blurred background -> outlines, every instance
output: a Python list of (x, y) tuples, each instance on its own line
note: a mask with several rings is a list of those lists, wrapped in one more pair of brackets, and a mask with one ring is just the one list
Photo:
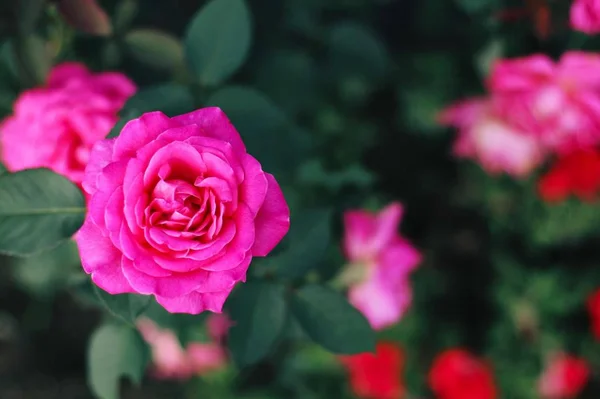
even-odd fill
[[(407, 399), (435, 398), (427, 379), (434, 357), (446, 348), (461, 347), (486, 360), (492, 370), (499, 399), (540, 398), (537, 385), (548, 356), (561, 350), (587, 359), (591, 378), (577, 398), (599, 398), (600, 351), (591, 331), (586, 300), (600, 283), (600, 209), (595, 201), (568, 200), (550, 205), (538, 197), (536, 185), (543, 168), (523, 179), (485, 173), (476, 163), (452, 156), (453, 131), (438, 124), (438, 112), (457, 100), (483, 94), (486, 75), (496, 59), (542, 53), (557, 57), (568, 48), (595, 49), (600, 40), (570, 31), (569, 0), (247, 0), (252, 19), (250, 47), (242, 67), (214, 84), (197, 84), (184, 62), (190, 23), (206, 3), (202, 0), (98, 0), (98, 9), (73, 1), (19, 0), (0, 4), (0, 116), (7, 117), (21, 92), (42, 85), (51, 66), (67, 60), (81, 61), (94, 71), (113, 70), (126, 74), (138, 85), (138, 93), (127, 102), (121, 116), (157, 109), (174, 116), (205, 105), (220, 105), (232, 119), (255, 156), (278, 178), (292, 209), (324, 205), (335, 209), (328, 256), (317, 272), (322, 276), (333, 277), (345, 262), (339, 250), (343, 210), (354, 208), (377, 210), (395, 200), (405, 205), (401, 233), (422, 252), (424, 260), (411, 276), (412, 305), (398, 324), (378, 333), (378, 339), (397, 343), (403, 350), (403, 368), (397, 372)], [(94, 398), (86, 383), (87, 354), (90, 335), (106, 316), (81, 281), (76, 247), (71, 241), (48, 253), (20, 260), (0, 256), (0, 399)], [(124, 380), (122, 398), (248, 398), (357, 398), (339, 358), (311, 344), (285, 347), (253, 366), (239, 369), (231, 363), (219, 371), (181, 381), (157, 378), (147, 373), (140, 387)], [(198, 333), (202, 327), (182, 316), (176, 323), (178, 336)], [(227, 14), (213, 26), (227, 23)]]

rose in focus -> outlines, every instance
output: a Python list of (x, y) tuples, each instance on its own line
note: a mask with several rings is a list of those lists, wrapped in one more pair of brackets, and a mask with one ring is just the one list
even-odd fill
[(10, 172), (30, 168), (46, 167), (68, 178), (76, 184), (81, 184), (92, 146), (108, 134), (118, 119), (118, 113), (126, 101), (136, 90), (134, 83), (121, 73), (106, 72), (95, 74), (87, 70), (84, 65), (77, 63), (63, 63), (53, 68), (44, 87), (27, 90), (16, 101), (13, 114), (3, 121), (0, 127), (2, 158)]
[[(184, 350), (181, 345), (179, 340), (173, 331), (161, 328), (148, 318), (141, 318), (136, 324), (144, 340), (149, 344), (152, 354), (151, 374), (160, 379), (179, 379), (184, 380), (196, 375), (200, 375), (223, 368), (227, 362), (226, 350), (222, 344), (223, 336), (219, 334), (215, 335), (209, 326), (208, 331), (212, 342), (205, 343), (197, 342), (190, 343)], [(223, 315), (211, 315), (206, 323), (215, 323), (210, 319)]]
[(399, 203), (392, 203), (376, 215), (362, 210), (347, 211), (344, 216), (344, 251), (350, 263), (341, 275), (342, 280), (350, 276), (348, 295), (350, 303), (363, 313), (374, 329), (382, 329), (392, 325), (399, 321), (409, 306), (412, 298), (409, 278), (410, 272), (421, 262), (421, 255), (410, 243), (399, 235), (397, 231), (403, 210)]
[(577, 397), (586, 385), (590, 374), (590, 371), (586, 361), (564, 353), (560, 353), (551, 356), (546, 367), (539, 380), (538, 389), (540, 396), (545, 399), (573, 399)]
[(439, 354), (435, 360), (430, 371), (428, 378), (430, 388), (435, 394), (438, 399), (494, 399), (497, 397), (495, 385), (492, 374), (489, 368), (485, 363), (468, 352), (461, 349), (450, 349)]
[(402, 375), (404, 371), (404, 367), (405, 359), (403, 350), (396, 343), (386, 342), (379, 342), (376, 347), (376, 354), (366, 353), (350, 356), (341, 357), (341, 361), (348, 371), (351, 389), (359, 397), (365, 399), (401, 399), (404, 395), (406, 390), (403, 383)]
[(280, 188), (273, 176), (263, 171), (259, 162), (248, 153), (238, 133), (223, 112), (217, 108), (206, 108), (187, 114), (170, 118), (159, 112), (148, 113), (127, 123), (117, 138), (98, 142), (93, 148), (83, 182), (84, 189), (90, 196), (89, 211), (83, 226), (76, 237), (84, 269), (98, 286), (111, 294), (132, 293), (151, 295), (169, 312), (197, 314), (205, 310), (220, 312), (226, 299), (236, 283), (245, 281), (247, 271), (253, 256), (266, 256), (279, 242), (289, 230), (289, 210)]

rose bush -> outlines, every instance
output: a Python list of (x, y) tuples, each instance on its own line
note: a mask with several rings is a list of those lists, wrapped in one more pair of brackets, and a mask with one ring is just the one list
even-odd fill
[(89, 213), (82, 228), (76, 237), (84, 269), (98, 286), (112, 294), (135, 293), (155, 296), (157, 301), (169, 311), (196, 314), (206, 310), (220, 312), (225, 301), (235, 284), (246, 279), (246, 273), (253, 257), (267, 255), (285, 235), (290, 223), (289, 210), (280, 188), (273, 176), (263, 171), (258, 161), (248, 154), (238, 133), (219, 108), (206, 108), (187, 114), (170, 118), (159, 112), (148, 113), (127, 123), (118, 138), (99, 141), (93, 148), (82, 185), (90, 197)]

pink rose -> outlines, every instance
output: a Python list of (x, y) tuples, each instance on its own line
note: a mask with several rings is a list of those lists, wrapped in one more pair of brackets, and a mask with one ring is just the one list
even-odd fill
[(570, 21), (571, 27), (575, 30), (583, 32), (589, 35), (592, 35), (600, 33), (600, 0), (575, 0), (571, 6), (570, 17)]
[(537, 138), (512, 126), (506, 121), (494, 114), (493, 107), (490, 101), (483, 99), (476, 99), (457, 103), (445, 110), (439, 117), (442, 124), (453, 126), (459, 129), (459, 135), (454, 145), (453, 151), (456, 156), (476, 160), (488, 172), (493, 174), (505, 172), (516, 177), (522, 177), (527, 175), (543, 161), (543, 152), (541, 144)]
[(495, 114), (519, 130), (536, 135), (544, 146), (560, 153), (570, 152), (575, 149), (589, 147), (600, 143), (600, 79), (600, 55), (573, 51), (564, 54), (558, 63), (554, 63), (551, 59), (544, 55), (534, 55), (522, 58), (498, 61), (494, 66), (488, 83), (490, 88)]
[(224, 348), (217, 342), (203, 343), (195, 342), (190, 344), (184, 349), (181, 345), (179, 340), (173, 331), (166, 329), (162, 329), (151, 320), (147, 318), (141, 318), (136, 324), (145, 341), (149, 344), (152, 354), (152, 373), (156, 378), (165, 379), (179, 379), (183, 380), (223, 368), (227, 362), (227, 355)]
[(188, 114), (170, 118), (159, 112), (148, 113), (127, 123), (118, 138), (99, 141), (93, 148), (83, 182), (84, 189), (91, 197), (85, 222), (76, 237), (84, 269), (98, 286), (111, 294), (136, 293), (155, 296), (158, 302), (170, 312), (197, 314), (205, 310), (220, 312), (224, 302), (237, 282), (244, 281), (253, 256), (266, 256), (279, 242), (289, 229), (289, 210), (280, 188), (272, 175), (264, 172), (256, 159), (249, 155), (238, 133), (219, 108), (204, 108)]
[(12, 171), (16, 171), (28, 168), (46, 167), (65, 176), (77, 184), (81, 184), (93, 144), (107, 135), (118, 119), (118, 112), (127, 100), (136, 90), (135, 84), (121, 73), (106, 73), (92, 74), (84, 65), (76, 63), (64, 63), (55, 67), (50, 73), (46, 86), (25, 91), (16, 101), (13, 115), (4, 120), (0, 126), (2, 157), (7, 168)]
[(538, 390), (541, 397), (545, 399), (573, 399), (579, 395), (587, 383), (590, 373), (589, 367), (586, 361), (579, 359), (567, 354), (559, 353), (550, 357), (549, 361), (538, 382)]
[(376, 215), (361, 210), (345, 212), (344, 221), (345, 226), (344, 243), (345, 254), (351, 263), (349, 269), (358, 268), (363, 276), (358, 283), (351, 285), (348, 292), (350, 303), (363, 313), (374, 329), (382, 329), (399, 321), (411, 302), (411, 291), (409, 281), (409, 274), (418, 264), (421, 260), (420, 254), (407, 241), (400, 237), (397, 231), (402, 212), (402, 206), (398, 203), (392, 203)]

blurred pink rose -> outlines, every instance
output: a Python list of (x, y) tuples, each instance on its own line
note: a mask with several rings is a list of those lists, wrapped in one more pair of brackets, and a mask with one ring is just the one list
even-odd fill
[(571, 7), (570, 16), (570, 21), (571, 27), (575, 30), (583, 32), (589, 35), (592, 35), (600, 33), (600, 0), (574, 0), (574, 1)]
[(574, 399), (579, 395), (587, 383), (590, 374), (589, 367), (586, 361), (579, 359), (567, 354), (560, 353), (550, 357), (549, 361), (545, 369), (538, 382), (538, 389), (540, 396), (544, 399)]
[(173, 331), (161, 328), (148, 318), (141, 318), (137, 323), (138, 328), (144, 339), (150, 346), (152, 354), (152, 363), (151, 372), (156, 378), (165, 379), (185, 379), (223, 368), (227, 362), (227, 356), (224, 347), (216, 342), (204, 343), (192, 342), (184, 349), (181, 345), (179, 340)]
[(264, 172), (256, 159), (249, 155), (238, 133), (219, 108), (204, 108), (188, 114), (170, 118), (159, 112), (148, 113), (127, 123), (117, 138), (98, 142), (93, 148), (82, 186), (91, 197), (88, 214), (83, 226), (76, 236), (84, 269), (98, 286), (111, 294), (126, 293), (152, 294), (168, 312), (197, 314), (205, 310), (220, 312), (226, 299), (236, 283), (244, 280), (253, 256), (266, 256), (279, 242), (289, 229), (289, 210), (280, 188), (272, 175)]
[(506, 121), (495, 115), (491, 102), (485, 99), (474, 99), (460, 102), (444, 110), (440, 116), (440, 123), (458, 128), (460, 132), (452, 150), (456, 156), (475, 160), (488, 172), (493, 174), (504, 172), (516, 177), (524, 177), (543, 161), (543, 151), (539, 142), (535, 137), (512, 126)]
[(488, 83), (495, 112), (501, 119), (509, 122), (514, 128), (537, 136), (543, 145), (551, 150), (561, 153), (569, 152), (575, 149), (586, 148), (600, 143), (600, 59), (600, 55), (574, 51), (564, 54), (558, 63), (553, 62), (550, 58), (544, 55), (534, 55), (521, 58), (498, 61), (494, 66)]
[(108, 134), (118, 118), (117, 114), (126, 101), (136, 90), (135, 84), (122, 74), (106, 72), (95, 74), (88, 71), (84, 65), (76, 63), (64, 63), (57, 66), (51, 71), (46, 86), (25, 91), (17, 100), (14, 106), (14, 113), (2, 122), (0, 130), (2, 157), (7, 168), (12, 171), (16, 171), (28, 168), (46, 167), (65, 176), (77, 184), (81, 184), (92, 146)]
[(382, 329), (399, 321), (411, 302), (411, 290), (409, 282), (409, 274), (418, 264), (421, 260), (421, 254), (399, 235), (397, 231), (402, 213), (402, 206), (398, 203), (392, 203), (376, 215), (363, 210), (347, 211), (344, 217), (345, 230), (344, 239), (344, 249), (347, 257), (351, 264), (348, 268), (359, 268), (364, 275), (360, 282), (351, 285), (349, 289), (349, 301), (364, 314), (374, 329)]

